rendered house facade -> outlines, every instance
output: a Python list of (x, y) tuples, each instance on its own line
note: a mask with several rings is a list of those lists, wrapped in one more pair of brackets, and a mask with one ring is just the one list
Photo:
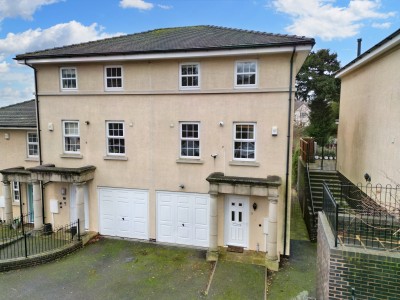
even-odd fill
[(300, 101), (295, 101), (294, 121), (294, 124), (297, 126), (301, 127), (305, 127), (309, 125), (310, 123), (310, 113), (311, 111), (307, 103)]
[[(3, 181), (10, 182), (16, 179), (33, 182), (35, 202), (38, 210), (44, 205), (44, 223), (53, 220), (55, 226), (79, 218), (83, 228), (106, 235), (152, 240), (160, 242), (208, 248), (212, 254), (221, 246), (230, 245), (267, 252), (268, 261), (277, 262), (280, 254), (289, 254), (290, 206), (290, 156), (291, 142), (287, 135), (291, 133), (294, 92), (294, 78), (314, 44), (314, 40), (302, 37), (279, 35), (209, 26), (195, 26), (163, 29), (82, 44), (18, 55), (16, 60), (32, 67), (36, 73), (40, 140), (40, 165), (25, 171), (3, 170)], [(42, 226), (42, 222), (35, 214), (35, 228)], [(43, 202), (40, 197), (44, 185)]]
[[(36, 108), (34, 100), (29, 100), (21, 103), (0, 108), (0, 169), (5, 169), (18, 166), (27, 168), (37, 166), (39, 161), (38, 144), (38, 139), (36, 127)], [(33, 212), (32, 185), (28, 184), (21, 184), (17, 181), (11, 181), (10, 196), (11, 201), (6, 209), (4, 198), (3, 185), (0, 183), (0, 219), (3, 221), (9, 221), (14, 216), (19, 216), (21, 204), (23, 213)], [(33, 222), (33, 219), (29, 220)]]
[(353, 183), (365, 182), (364, 175), (369, 174), (372, 185), (379, 184), (396, 186), (400, 184), (400, 149), (399, 145), (400, 137), (400, 123), (398, 119), (400, 111), (400, 89), (399, 85), (400, 77), (398, 70), (400, 66), (400, 31), (398, 30), (391, 35), (358, 57), (340, 70), (337, 75), (341, 80), (340, 119), (338, 130), (338, 154), (337, 169)]

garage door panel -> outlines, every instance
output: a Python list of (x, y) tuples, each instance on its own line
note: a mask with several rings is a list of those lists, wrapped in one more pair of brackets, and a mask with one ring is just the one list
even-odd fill
[(198, 240), (200, 245), (207, 242), (208, 240), (208, 232), (206, 228), (195, 228), (195, 239), (197, 242)]
[(207, 209), (203, 208), (196, 208), (195, 211), (195, 225), (200, 225), (207, 226), (208, 224), (208, 213)]
[(161, 242), (165, 242), (206, 247), (209, 245), (209, 195), (204, 195), (187, 193), (165, 192), (157, 192), (157, 240)]
[(100, 216), (100, 233), (106, 235), (133, 238), (148, 239), (148, 192), (140, 190), (121, 189), (113, 188), (99, 188)]

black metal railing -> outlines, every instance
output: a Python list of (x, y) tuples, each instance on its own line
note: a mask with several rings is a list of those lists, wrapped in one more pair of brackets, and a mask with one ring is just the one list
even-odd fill
[[(378, 184), (374, 186), (370, 184), (364, 185), (342, 184), (340, 196), (335, 199), (329, 189), (328, 185), (324, 182), (324, 192), (323, 209), (328, 219), (335, 236), (336, 241), (338, 240), (343, 244), (376, 249), (382, 249), (392, 251), (400, 251), (400, 185), (394, 186), (389, 185), (383, 186)], [(336, 206), (336, 216), (333, 212)]]
[(310, 179), (309, 173), (308, 164), (304, 164), (300, 163), (299, 181), (298, 190), (298, 196), (302, 213), (303, 218), (305, 222), (309, 235), (311, 241), (316, 240), (316, 234), (317, 236), (316, 227), (317, 222), (314, 207)]
[(322, 209), (325, 214), (327, 219), (329, 223), (334, 236), (335, 243), (335, 247), (337, 247), (338, 241), (338, 219), (339, 205), (335, 200), (333, 195), (329, 189), (329, 188), (326, 182), (323, 182), (323, 204)]
[[(29, 215), (25, 215), (15, 219), (11, 222), (4, 222), (1, 224), (0, 235), (0, 260), (24, 257), (26, 258), (30, 256), (61, 248), (80, 239), (80, 235), (79, 220), (63, 226), (52, 228), (51, 223), (46, 223), (41, 231), (32, 230), (34, 225), (23, 221), (25, 220), (29, 220)], [(15, 220), (19, 220), (16, 223)]]

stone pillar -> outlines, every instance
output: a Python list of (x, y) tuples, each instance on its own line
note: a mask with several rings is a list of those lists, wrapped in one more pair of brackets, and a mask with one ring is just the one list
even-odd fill
[(267, 259), (273, 261), (278, 260), (277, 245), (277, 214), (278, 192), (278, 188), (269, 188), (268, 191), (269, 210), (268, 223), (268, 232), (267, 255)]
[(6, 180), (3, 181), (3, 186), (4, 202), (5, 206), (4, 209), (5, 213), (4, 217), (5, 217), (6, 224), (10, 224), (12, 222), (13, 218), (12, 204), (11, 191), (10, 182)]
[(34, 221), (34, 230), (42, 230), (43, 228), (43, 209), (41, 196), (41, 192), (40, 185), (39, 181), (36, 181), (32, 183), (33, 187), (33, 201)]
[(210, 217), (209, 238), (209, 249), (207, 255), (207, 260), (210, 261), (216, 261), (218, 258), (218, 206), (217, 208), (218, 200), (218, 194), (210, 194)]
[(80, 235), (86, 234), (85, 233), (85, 216), (84, 197), (84, 188), (85, 182), (83, 183), (74, 183), (74, 184), (76, 188), (76, 200), (77, 218), (79, 219), (79, 223)]

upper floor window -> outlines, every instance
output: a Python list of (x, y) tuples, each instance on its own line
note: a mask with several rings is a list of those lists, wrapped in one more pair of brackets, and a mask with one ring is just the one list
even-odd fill
[(107, 155), (125, 155), (125, 143), (124, 128), (124, 124), (125, 123), (121, 122), (108, 121), (106, 124), (107, 131), (106, 135), (107, 141)]
[(12, 181), (13, 189), (13, 199), (14, 201), (19, 202), (20, 200), (20, 186), (19, 182), (15, 181), (13, 183)]
[(123, 76), (122, 67), (120, 66), (109, 66), (105, 67), (105, 87), (107, 91), (118, 90), (122, 90), (123, 88)]
[(28, 132), (27, 135), (27, 151), (28, 157), (38, 157), (38, 137), (36, 132)]
[(197, 63), (186, 63), (180, 65), (180, 88), (183, 89), (190, 89), (199, 88), (200, 86), (200, 65)]
[(255, 134), (256, 128), (256, 123), (234, 123), (234, 160), (255, 160), (256, 156), (256, 138)]
[(180, 139), (181, 143), (180, 148), (180, 157), (185, 158), (200, 158), (200, 124), (196, 123), (182, 122), (180, 125)]
[(60, 71), (61, 85), (61, 89), (64, 90), (76, 90), (77, 88), (77, 72), (76, 68), (61, 68)]
[(67, 153), (73, 153), (77, 154), (80, 153), (80, 137), (79, 122), (77, 121), (63, 121), (64, 145), (64, 152)]
[(238, 87), (253, 87), (257, 85), (257, 62), (255, 61), (238, 61), (240, 62), (236, 62), (235, 73), (235, 86)]

